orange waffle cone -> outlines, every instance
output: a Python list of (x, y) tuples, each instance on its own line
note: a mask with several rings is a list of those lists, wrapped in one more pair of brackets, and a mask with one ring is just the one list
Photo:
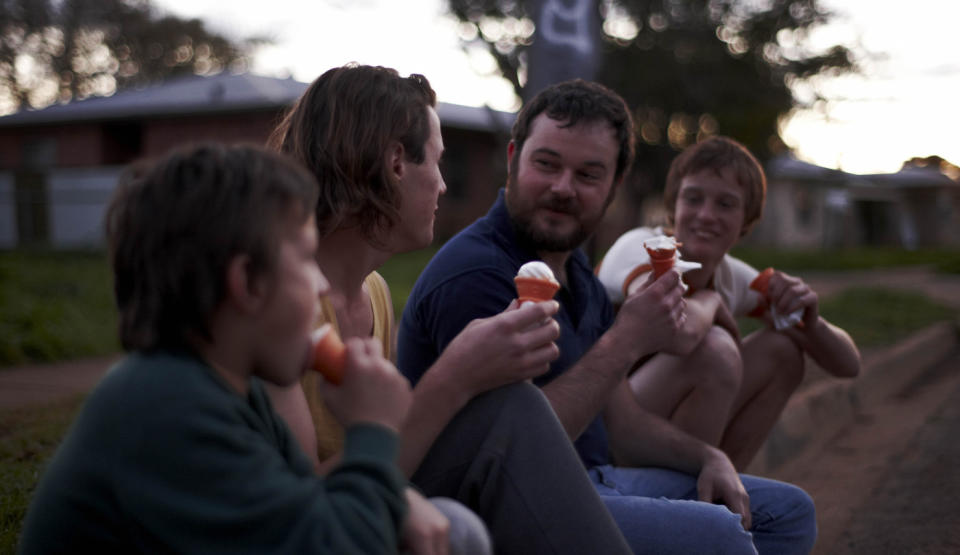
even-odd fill
[(674, 267), (675, 257), (672, 256), (669, 258), (660, 259), (651, 257), (650, 263), (653, 268), (654, 277), (658, 278)]
[(515, 277), (515, 283), (517, 288), (519, 300), (521, 304), (526, 301), (539, 302), (551, 300), (559, 287), (558, 283), (540, 279), (527, 277)]
[(767, 297), (770, 278), (774, 272), (774, 268), (768, 267), (758, 274), (751, 282), (749, 286), (752, 289), (760, 293), (762, 297)]
[(328, 381), (334, 384), (341, 384), (346, 355), (345, 347), (328, 322), (316, 330), (313, 335), (314, 343), (312, 351), (313, 357), (311, 368), (321, 374)]
[(651, 265), (653, 267), (654, 277), (658, 278), (675, 266), (674, 263), (676, 259), (676, 248), (664, 249), (652, 249), (645, 246), (649, 256)]

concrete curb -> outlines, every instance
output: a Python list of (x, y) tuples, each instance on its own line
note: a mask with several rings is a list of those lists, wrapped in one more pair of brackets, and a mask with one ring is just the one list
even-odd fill
[(864, 357), (861, 375), (851, 381), (827, 377), (800, 391), (791, 398), (756, 459), (748, 469), (748, 473), (764, 475), (812, 446), (827, 441), (834, 433), (853, 421), (860, 407), (872, 405), (902, 389), (926, 369), (947, 357), (960, 343), (960, 327), (957, 322), (941, 322), (928, 327), (889, 347), (878, 350)]

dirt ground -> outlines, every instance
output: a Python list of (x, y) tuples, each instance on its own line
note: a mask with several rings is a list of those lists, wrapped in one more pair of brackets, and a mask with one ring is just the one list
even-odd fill
[(120, 356), (110, 356), (51, 364), (37, 364), (11, 368), (0, 369), (0, 411), (49, 402), (67, 395), (89, 391)]
[(863, 554), (960, 554), (960, 421), (960, 352), (959, 348), (943, 361), (927, 369), (904, 387), (869, 406), (859, 406), (853, 422), (833, 432), (821, 444), (806, 450), (793, 460), (774, 470), (770, 476), (802, 486), (815, 500), (818, 515), (819, 537), (813, 553), (822, 555)]

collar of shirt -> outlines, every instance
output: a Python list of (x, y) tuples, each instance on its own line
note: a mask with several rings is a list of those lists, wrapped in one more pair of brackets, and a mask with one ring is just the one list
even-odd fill
[[(591, 308), (590, 280), (594, 279), (593, 271), (584, 252), (579, 248), (572, 250), (566, 264), (567, 282), (558, 292), (555, 298), (561, 303), (562, 309), (568, 312), (574, 327), (578, 327), (585, 312)], [(505, 203), (505, 192), (502, 187), (495, 202), (485, 217), (486, 221), (499, 245), (512, 259), (517, 269), (526, 262), (540, 259), (537, 253), (525, 248), (519, 241), (511, 218)]]

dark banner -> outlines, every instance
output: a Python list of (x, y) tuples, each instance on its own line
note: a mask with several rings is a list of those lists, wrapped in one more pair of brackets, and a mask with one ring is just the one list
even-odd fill
[(600, 20), (597, 0), (535, 0), (533, 13), (536, 27), (533, 43), (528, 50), (527, 81), (523, 91), (525, 101), (550, 84), (574, 78), (594, 79), (599, 60)]

